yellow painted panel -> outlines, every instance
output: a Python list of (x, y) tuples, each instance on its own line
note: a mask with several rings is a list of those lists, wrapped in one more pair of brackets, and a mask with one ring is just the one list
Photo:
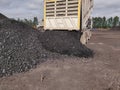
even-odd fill
[(44, 27), (46, 27), (46, 2), (55, 2), (57, 0), (44, 0)]
[(78, 0), (78, 26), (79, 30), (81, 26), (80, 27), (81, 23), (82, 23), (80, 19), (81, 19), (81, 6), (82, 0)]

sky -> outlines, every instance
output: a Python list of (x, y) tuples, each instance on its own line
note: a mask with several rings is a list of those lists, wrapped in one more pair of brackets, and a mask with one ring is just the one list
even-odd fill
[[(44, 18), (43, 17), (43, 0), (0, 0), (0, 13), (1, 13), (9, 17), (10, 18), (17, 18), (15, 19), (19, 18), (24, 19), (24, 18), (31, 19), (35, 16), (36, 16), (40, 19)], [(104, 16), (108, 17), (113, 16), (120, 16), (120, 0), (109, 0), (111, 1), (107, 0), (94, 0), (94, 7), (93, 11), (92, 16), (96, 17), (97, 16)]]

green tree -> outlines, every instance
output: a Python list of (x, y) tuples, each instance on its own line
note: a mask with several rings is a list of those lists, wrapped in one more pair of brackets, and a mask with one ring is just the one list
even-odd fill
[(35, 27), (38, 25), (38, 18), (36, 17), (34, 17), (33, 23)]
[(113, 27), (119, 26), (119, 17), (117, 16), (115, 16), (113, 20)]
[(120, 21), (118, 16), (108, 18), (108, 20), (105, 16), (103, 17), (94, 17), (92, 18), (93, 22), (93, 28), (110, 28), (118, 26), (120, 26)]
[(107, 26), (110, 28), (114, 27), (113, 26), (113, 18), (111, 17), (107, 19)]
[(94, 18), (93, 19), (93, 28), (101, 28), (102, 26), (102, 18), (100, 17), (96, 17)]
[(20, 18), (18, 18), (17, 21), (20, 22), (21, 22)]
[(107, 28), (108, 26), (107, 25), (107, 21), (105, 15), (102, 19), (102, 28)]
[(26, 19), (22, 20), (18, 18), (17, 21), (20, 22), (24, 23), (32, 27), (34, 26), (33, 20), (30, 20)]
[(99, 17), (98, 18), (98, 22), (97, 20), (98, 24), (98, 28), (103, 28), (103, 18)]

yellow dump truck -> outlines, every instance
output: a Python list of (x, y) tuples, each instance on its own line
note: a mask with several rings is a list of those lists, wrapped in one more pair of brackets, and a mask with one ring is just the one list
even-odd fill
[[(86, 38), (87, 39), (89, 39), (89, 38), (92, 35), (90, 33), (86, 33), (88, 34), (85, 33), (89, 31), (87, 30), (90, 29), (92, 25), (91, 20), (91, 14), (93, 6), (93, 0), (44, 0), (44, 30), (81, 30), (79, 31), (83, 32), (83, 36), (80, 38), (82, 39), (80, 39), (83, 44), (87, 42)], [(89, 34), (91, 35), (87, 35)], [(90, 36), (88, 37), (86, 36)], [(84, 39), (85, 37), (85, 41)]]

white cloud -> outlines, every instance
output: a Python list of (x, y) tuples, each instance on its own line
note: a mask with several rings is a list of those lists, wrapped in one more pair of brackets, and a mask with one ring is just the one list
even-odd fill
[(117, 16), (115, 15), (119, 16), (120, 14), (120, 0), (113, 0), (107, 1), (109, 0), (105, 1), (107, 0), (94, 0), (95, 2), (94, 3), (94, 7), (93, 16), (106, 16), (108, 17), (113, 16)]
[(33, 18), (35, 16), (39, 17), (37, 18), (42, 18), (43, 16), (43, 2), (42, 4), (43, 0), (0, 0), (0, 13), (2, 13), (11, 18), (18, 18), (18, 17), (23, 19), (26, 18)]
[[(2, 13), (11, 18), (34, 18), (32, 17), (37, 16), (39, 18), (43, 18), (43, 0), (0, 0), (0, 13)], [(105, 1), (107, 0), (94, 0), (94, 5), (93, 16), (106, 16), (108, 17), (118, 15), (119, 17), (120, 13), (120, 0), (113, 0), (107, 1), (109, 0)]]

